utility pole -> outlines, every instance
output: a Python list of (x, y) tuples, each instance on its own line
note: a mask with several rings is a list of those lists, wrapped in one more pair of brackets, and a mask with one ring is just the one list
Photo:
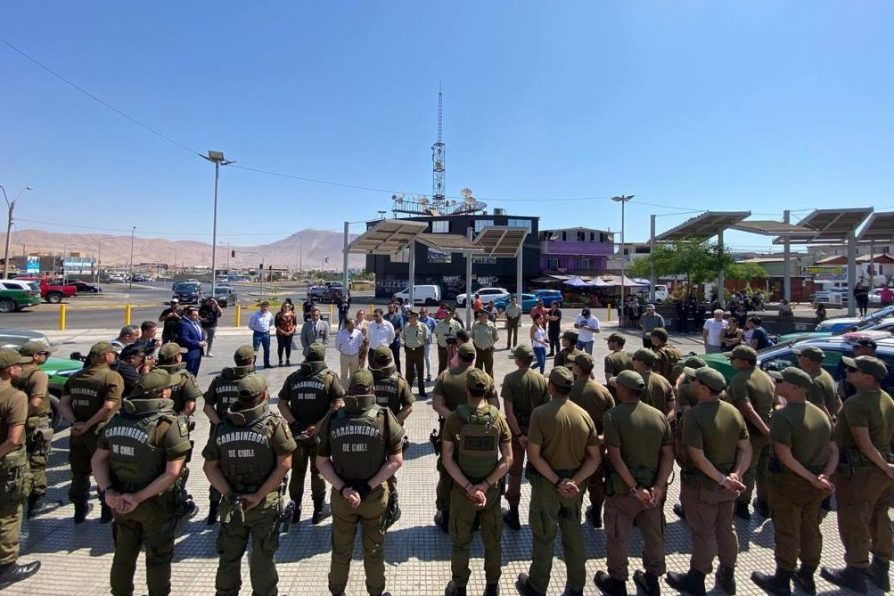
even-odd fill
[(134, 247), (134, 243), (136, 226), (132, 226), (132, 231), (131, 246), (130, 253), (129, 276), (129, 290), (133, 289), (132, 288), (133, 276), (133, 269)]
[(621, 248), (620, 252), (621, 262), (621, 280), (620, 301), (621, 313), (624, 313), (625, 279), (625, 273), (626, 255), (624, 254), (625, 246), (625, 204), (632, 199), (636, 195), (622, 195), (612, 197), (613, 201), (621, 203)]
[(16, 202), (21, 195), (26, 191), (32, 190), (32, 187), (26, 186), (10, 203), (5, 188), (0, 184), (0, 190), (2, 190), (3, 196), (8, 208), (8, 222), (5, 243), (3, 279), (8, 279), (9, 267), (9, 253), (11, 236), (11, 232), (13, 221), (13, 215)]

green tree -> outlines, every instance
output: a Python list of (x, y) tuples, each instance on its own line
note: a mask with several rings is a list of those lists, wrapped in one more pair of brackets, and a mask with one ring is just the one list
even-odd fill
[(670, 276), (685, 275), (687, 287), (715, 279), (721, 269), (726, 273), (733, 262), (729, 252), (714, 243), (701, 239), (694, 238), (674, 241), (670, 244), (657, 244), (647, 258), (637, 260), (628, 268), (632, 277), (649, 277), (650, 264), (654, 266), (656, 276)]

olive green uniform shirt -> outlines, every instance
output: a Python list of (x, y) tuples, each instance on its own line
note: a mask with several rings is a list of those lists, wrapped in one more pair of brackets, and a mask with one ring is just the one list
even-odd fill
[(453, 336), (464, 327), (459, 322), (452, 318), (448, 322), (445, 318), (436, 323), (434, 333), (439, 347), (443, 348), (447, 348), (447, 338)]
[(429, 336), (429, 329), (425, 324), (417, 321), (415, 325), (408, 323), (404, 325), (401, 331), (401, 338), (405, 347), (415, 349), (423, 347), (428, 340)]
[[(724, 401), (716, 399), (700, 403), (684, 413), (682, 425), (682, 439), (684, 447), (692, 447), (702, 450), (706, 458), (722, 473), (727, 473), (732, 470), (735, 464), (738, 445), (738, 441), (748, 439), (749, 435), (744, 419), (736, 407)], [(695, 477), (706, 478), (691, 462), (686, 472), (695, 473)], [(709, 485), (716, 486), (716, 479), (710, 479)], [(688, 478), (684, 474), (684, 481)]]
[(586, 456), (587, 447), (599, 445), (595, 425), (586, 411), (576, 404), (567, 399), (552, 399), (551, 401), (536, 408), (532, 413), (528, 435), (528, 442), (541, 447), (540, 454), (553, 470), (576, 470), (581, 466)]
[[(0, 380), (0, 442), (5, 441), (8, 437), (10, 428), (16, 426), (25, 424), (28, 416), (28, 398), (22, 391), (15, 389), (9, 381)], [(24, 449), (24, 442), (17, 449)]]
[(775, 412), (770, 424), (770, 437), (773, 442), (788, 446), (796, 460), (812, 471), (821, 470), (829, 460), (829, 446), (832, 430), (831, 424), (825, 413), (810, 402), (800, 403), (790, 402)]
[(517, 303), (515, 304), (509, 303), (505, 310), (505, 314), (508, 319), (517, 319), (521, 317), (522, 311), (520, 307)]
[(535, 370), (528, 368), (526, 369), (518, 369), (508, 374), (504, 378), (500, 394), (504, 401), (512, 404), (514, 414), (523, 433), (527, 432), (532, 412), (537, 407), (550, 401), (547, 391), (548, 381), (544, 376)]
[(633, 365), (631, 356), (627, 352), (623, 351), (613, 352), (605, 356), (604, 363), (604, 367), (606, 379), (616, 376), (624, 370), (633, 370)]
[[(605, 442), (608, 446), (620, 449), (621, 457), (634, 476), (639, 480), (640, 472), (653, 477), (658, 473), (662, 447), (672, 444), (672, 436), (669, 424), (664, 414), (655, 408), (636, 400), (636, 402), (623, 402), (606, 412), (604, 418)], [(610, 477), (615, 494), (626, 494), (631, 487), (625, 486), (619, 475), (612, 473)], [(648, 488), (650, 483), (642, 485)]]
[(577, 355), (585, 353), (575, 347), (571, 348), (563, 348), (554, 356), (554, 366), (564, 366), (570, 368), (577, 356)]
[(675, 400), (673, 387), (667, 379), (653, 371), (641, 373), (645, 386), (643, 393), (641, 395), (641, 401), (655, 408), (664, 413), (668, 413), (670, 409), (669, 404)]
[(615, 405), (614, 400), (607, 388), (592, 379), (586, 378), (575, 379), (569, 398), (573, 402), (583, 408), (590, 416), (594, 423), (599, 434), (603, 433), (603, 419), (606, 412)]
[(498, 332), (496, 327), (492, 322), (488, 321), (484, 323), (476, 322), (472, 325), (471, 333), (473, 345), (476, 349), (485, 350), (492, 349), (498, 340)]
[(810, 389), (807, 396), (808, 401), (817, 406), (825, 406), (831, 415), (836, 415), (838, 408), (838, 400), (836, 383), (830, 374), (826, 370), (821, 368), (818, 374), (815, 375), (808, 373), (813, 379), (813, 385)]
[(185, 369), (185, 364), (181, 362), (177, 364), (163, 365), (157, 365), (155, 368), (161, 369), (178, 378), (178, 383), (174, 388), (172, 392), (171, 399), (174, 403), (174, 412), (180, 412), (184, 410), (188, 402), (195, 402), (203, 396), (196, 379), (194, 375)]
[[(442, 372), (437, 378), (432, 391), (433, 395), (438, 395), (443, 396), (445, 407), (454, 412), (458, 406), (467, 403), (466, 388), (466, 377), (469, 370), (474, 370), (473, 366), (464, 364), (458, 367), (450, 368)], [(489, 403), (494, 406), (498, 405), (497, 395), (492, 383), (486, 397)]]
[(43, 371), (35, 364), (29, 364), (22, 367), (22, 372), (18, 379), (13, 383), (15, 387), (25, 393), (29, 401), (37, 396), (41, 397), (40, 404), (33, 415), (38, 416), (43, 416), (49, 414), (51, 410), (48, 387), (49, 383), (49, 378), (47, 373)]
[(85, 422), (98, 412), (106, 401), (113, 401), (116, 405), (109, 417), (120, 407), (124, 389), (124, 381), (120, 374), (113, 370), (105, 363), (88, 366), (68, 378), (63, 389), (63, 395), (71, 395), (71, 406), (77, 422)]
[(834, 438), (841, 449), (859, 450), (852, 435), (851, 427), (864, 427), (868, 428), (870, 440), (877, 450), (883, 454), (891, 453), (894, 446), (894, 401), (887, 392), (880, 390), (858, 392), (846, 400), (837, 420), (834, 431)]
[[(756, 367), (746, 370), (740, 370), (732, 379), (726, 392), (726, 400), (737, 406), (741, 402), (746, 401), (750, 403), (763, 422), (769, 426), (770, 417), (775, 396), (775, 383), (771, 377), (761, 369)], [(752, 424), (746, 421), (750, 434), (760, 434)]]

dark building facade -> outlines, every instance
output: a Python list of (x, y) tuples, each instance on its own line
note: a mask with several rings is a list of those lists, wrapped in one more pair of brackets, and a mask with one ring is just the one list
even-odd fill
[[(539, 275), (540, 244), (538, 240), (538, 229), (539, 217), (510, 215), (499, 211), (493, 214), (477, 213), (431, 216), (417, 216), (402, 218), (411, 221), (419, 221), (428, 223), (427, 233), (466, 235), (468, 228), (473, 228), (475, 235), (487, 226), (525, 227), (529, 232), (523, 247), (523, 278), (526, 289), (529, 281)], [(461, 253), (443, 253), (417, 242), (415, 246), (416, 269), (415, 274), (415, 284), (435, 284), (441, 287), (444, 298), (452, 298), (465, 291), (466, 259)], [(408, 287), (409, 264), (407, 252), (395, 258), (385, 255), (367, 255), (366, 270), (375, 274), (376, 282), (376, 297), (386, 298)], [(501, 286), (513, 291), (516, 287), (517, 260), (513, 258), (496, 258), (473, 256), (472, 281), (473, 290), (480, 287)], [(375, 225), (376, 221), (368, 223), (368, 227)]]

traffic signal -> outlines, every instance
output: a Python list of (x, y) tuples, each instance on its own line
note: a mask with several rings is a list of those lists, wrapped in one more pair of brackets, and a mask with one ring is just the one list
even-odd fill
[(235, 250), (231, 250), (231, 258), (235, 258), (236, 256), (236, 252)]

